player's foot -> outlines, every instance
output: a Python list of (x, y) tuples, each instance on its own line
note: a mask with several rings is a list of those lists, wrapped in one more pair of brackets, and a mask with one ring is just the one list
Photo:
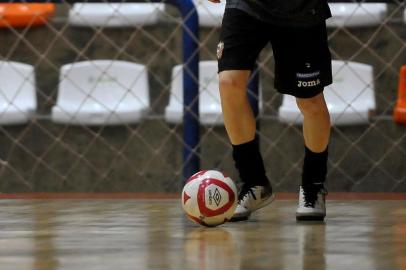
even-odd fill
[(264, 186), (255, 186), (251, 187), (244, 185), (242, 189), (239, 194), (238, 203), (237, 207), (233, 216), (230, 221), (240, 221), (247, 220), (253, 211), (257, 210), (269, 204), (274, 200), (275, 196), (272, 191), (272, 187), (270, 185)]
[(296, 219), (299, 221), (306, 220), (321, 221), (325, 219), (326, 213), (325, 200), (325, 196), (327, 193), (322, 184), (309, 188), (304, 188), (300, 186), (298, 207), (296, 211)]

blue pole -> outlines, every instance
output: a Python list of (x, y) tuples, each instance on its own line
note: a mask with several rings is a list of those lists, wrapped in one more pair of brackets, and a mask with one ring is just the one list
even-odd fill
[(191, 0), (171, 0), (167, 2), (173, 4), (180, 10), (183, 21), (183, 60), (184, 64), (183, 69), (183, 96), (184, 100), (183, 131), (184, 148), (183, 149), (183, 176), (185, 180), (200, 169), (199, 146), (200, 129), (199, 120), (199, 104), (198, 100), (199, 94), (199, 49), (198, 45), (199, 39), (199, 30), (198, 17), (195, 6)]
[[(183, 174), (184, 180), (188, 179), (191, 175), (200, 170), (199, 146), (200, 134), (199, 111), (199, 55), (199, 30), (198, 15), (195, 6), (191, 0), (149, 0), (149, 2), (162, 2), (174, 5), (179, 9), (183, 20), (182, 26), (183, 30), (183, 96), (184, 104), (183, 127)], [(137, 0), (129, 1), (130, 2), (146, 2)]]

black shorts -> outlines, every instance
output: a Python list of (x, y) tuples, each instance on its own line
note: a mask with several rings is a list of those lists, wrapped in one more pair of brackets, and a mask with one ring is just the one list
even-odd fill
[(221, 32), (220, 39), (217, 50), (218, 66), (219, 72), (227, 70), (253, 70), (257, 57), (263, 48), (270, 42), (272, 46), (275, 62), (275, 77), (274, 86), (280, 93), (292, 95), (301, 98), (309, 98), (318, 94), (323, 91), (324, 87), (332, 83), (331, 56), (328, 46), (326, 24), (323, 22), (317, 25), (305, 28), (298, 28), (275, 26), (256, 19), (244, 12), (233, 8), (227, 8), (224, 15)]

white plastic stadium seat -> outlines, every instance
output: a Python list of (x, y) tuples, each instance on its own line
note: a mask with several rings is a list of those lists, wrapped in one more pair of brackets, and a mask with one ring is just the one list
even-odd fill
[[(217, 70), (217, 61), (201, 61), (199, 64), (199, 106), (200, 122), (203, 124), (223, 124), (223, 121), (221, 108), (219, 90), (219, 84)], [(183, 78), (182, 65), (176, 65), (172, 71), (172, 81), (170, 98), (168, 106), (165, 109), (165, 118), (168, 123), (181, 123), (183, 119)]]
[(327, 27), (350, 27), (369, 26), (378, 25), (382, 22), (386, 15), (387, 11), (387, 4), (383, 3), (363, 3), (361, 4), (357, 3), (331, 3), (329, 4), (332, 14), (332, 18), (327, 20)]
[[(347, 125), (368, 123), (369, 113), (376, 109), (376, 105), (374, 92), (373, 71), (372, 66), (360, 63), (339, 61), (334, 60), (332, 63), (333, 71), (333, 84), (327, 87), (324, 93), (327, 105), (330, 113), (332, 124), (339, 125)], [(296, 104), (295, 97), (288, 95), (284, 95), (282, 104), (279, 110), (279, 117), (280, 121), (289, 123), (300, 124), (303, 122), (303, 118)]]
[(209, 27), (220, 27), (221, 25), (225, 9), (226, 1), (222, 1), (221, 3), (214, 3), (210, 2), (207, 0), (193, 0), (194, 3), (196, 7), (199, 18), (199, 22), (200, 26)]
[(76, 26), (91, 26), (95, 27), (99, 26), (110, 27), (121, 27), (142, 26), (151, 25), (157, 23), (161, 13), (164, 9), (164, 4), (148, 3), (75, 3), (69, 13), (69, 24)]
[(30, 65), (21, 63), (14, 62), (0, 61), (0, 124), (4, 125), (11, 124), (22, 124), (28, 122), (33, 113), (36, 111), (37, 105), (35, 89), (35, 80), (34, 67)]
[[(199, 111), (200, 123), (206, 125), (223, 125), (223, 120), (219, 90), (219, 83), (217, 71), (218, 70), (217, 61), (201, 61), (199, 65)], [(176, 65), (172, 71), (172, 81), (170, 97), (168, 106), (165, 109), (165, 118), (168, 123), (181, 123), (183, 120), (183, 78), (182, 65)], [(261, 95), (260, 93), (259, 107), (262, 108), (262, 102)]]
[(139, 122), (147, 112), (149, 108), (149, 89), (147, 72), (145, 66), (133, 63), (122, 61), (99, 60), (73, 63), (64, 65), (61, 70), (57, 103), (52, 109), (52, 121), (59, 123), (63, 123), (93, 125), (113, 125)]

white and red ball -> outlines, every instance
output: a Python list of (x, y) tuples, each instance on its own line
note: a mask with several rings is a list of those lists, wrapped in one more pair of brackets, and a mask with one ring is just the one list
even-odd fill
[(183, 209), (188, 217), (193, 221), (204, 226), (216, 226), (225, 222), (231, 218), (237, 205), (237, 189), (232, 179), (226, 176), (221, 172), (213, 170), (208, 170), (206, 171), (201, 171), (195, 174), (188, 179), (182, 191), (182, 203)]

